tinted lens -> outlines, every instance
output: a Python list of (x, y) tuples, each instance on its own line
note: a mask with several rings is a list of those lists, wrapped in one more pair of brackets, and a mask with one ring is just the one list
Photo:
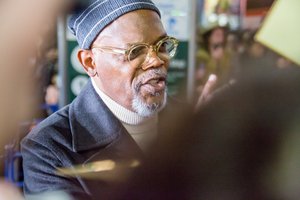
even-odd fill
[(133, 46), (129, 51), (128, 56), (128, 60), (131, 61), (136, 60), (140, 62), (144, 62), (149, 52), (150, 48), (154, 50), (158, 55), (160, 57), (165, 59), (169, 59), (175, 55), (178, 44), (178, 41), (175, 39), (169, 38), (165, 38), (158, 42), (156, 47), (150, 46), (146, 44), (141, 44)]
[(174, 40), (170, 39), (166, 39), (166, 40), (162, 42), (160, 46), (158, 48), (158, 52), (161, 53), (165, 53), (169, 55), (167, 56), (173, 57), (175, 55), (177, 47), (177, 43)]
[(139, 46), (134, 46), (130, 51), (128, 56), (130, 61), (131, 61), (137, 58), (145, 58), (148, 52), (148, 47), (144, 45), (137, 45)]

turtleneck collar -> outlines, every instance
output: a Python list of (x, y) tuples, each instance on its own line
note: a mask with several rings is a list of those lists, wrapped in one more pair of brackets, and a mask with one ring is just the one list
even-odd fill
[(106, 105), (117, 118), (123, 123), (125, 123), (131, 125), (138, 125), (148, 122), (146, 121), (157, 119), (158, 115), (158, 114), (153, 115), (155, 116), (149, 117), (145, 117), (141, 116), (134, 112), (129, 110), (116, 102), (99, 89), (94, 80), (91, 77), (91, 81), (94, 88), (97, 93)]

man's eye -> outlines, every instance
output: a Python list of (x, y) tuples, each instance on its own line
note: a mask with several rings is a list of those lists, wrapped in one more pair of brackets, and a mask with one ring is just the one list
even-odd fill
[(167, 41), (163, 42), (160, 46), (158, 50), (159, 52), (166, 53), (168, 49), (168, 45), (169, 46)]
[(129, 57), (130, 60), (132, 60), (142, 55), (143, 55), (147, 54), (148, 50), (147, 52), (147, 47), (143, 46), (136, 46), (138, 47), (134, 47), (131, 51)]
[(159, 48), (158, 51), (162, 53), (170, 53), (174, 50), (175, 46), (174, 42), (170, 41), (172, 40), (166, 40), (168, 41), (164, 41)]

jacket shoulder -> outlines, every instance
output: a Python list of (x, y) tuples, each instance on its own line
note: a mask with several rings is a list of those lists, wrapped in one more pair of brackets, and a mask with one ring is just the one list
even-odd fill
[(48, 147), (49, 148), (54, 145), (52, 144), (56, 144), (60, 143), (66, 147), (71, 148), (71, 133), (69, 119), (69, 106), (66, 106), (57, 112), (53, 114), (46, 118), (30, 131), (24, 138), (21, 143), (21, 145), (25, 145), (29, 140), (40, 144)]

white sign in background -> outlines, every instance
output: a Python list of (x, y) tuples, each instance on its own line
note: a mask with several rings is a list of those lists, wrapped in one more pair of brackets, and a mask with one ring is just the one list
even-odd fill
[(183, 41), (187, 41), (189, 37), (189, 1), (183, 0), (169, 1), (171, 0), (153, 0), (153, 1), (157, 6), (160, 10), (163, 24), (168, 34), (169, 35), (175, 37), (180, 40)]

